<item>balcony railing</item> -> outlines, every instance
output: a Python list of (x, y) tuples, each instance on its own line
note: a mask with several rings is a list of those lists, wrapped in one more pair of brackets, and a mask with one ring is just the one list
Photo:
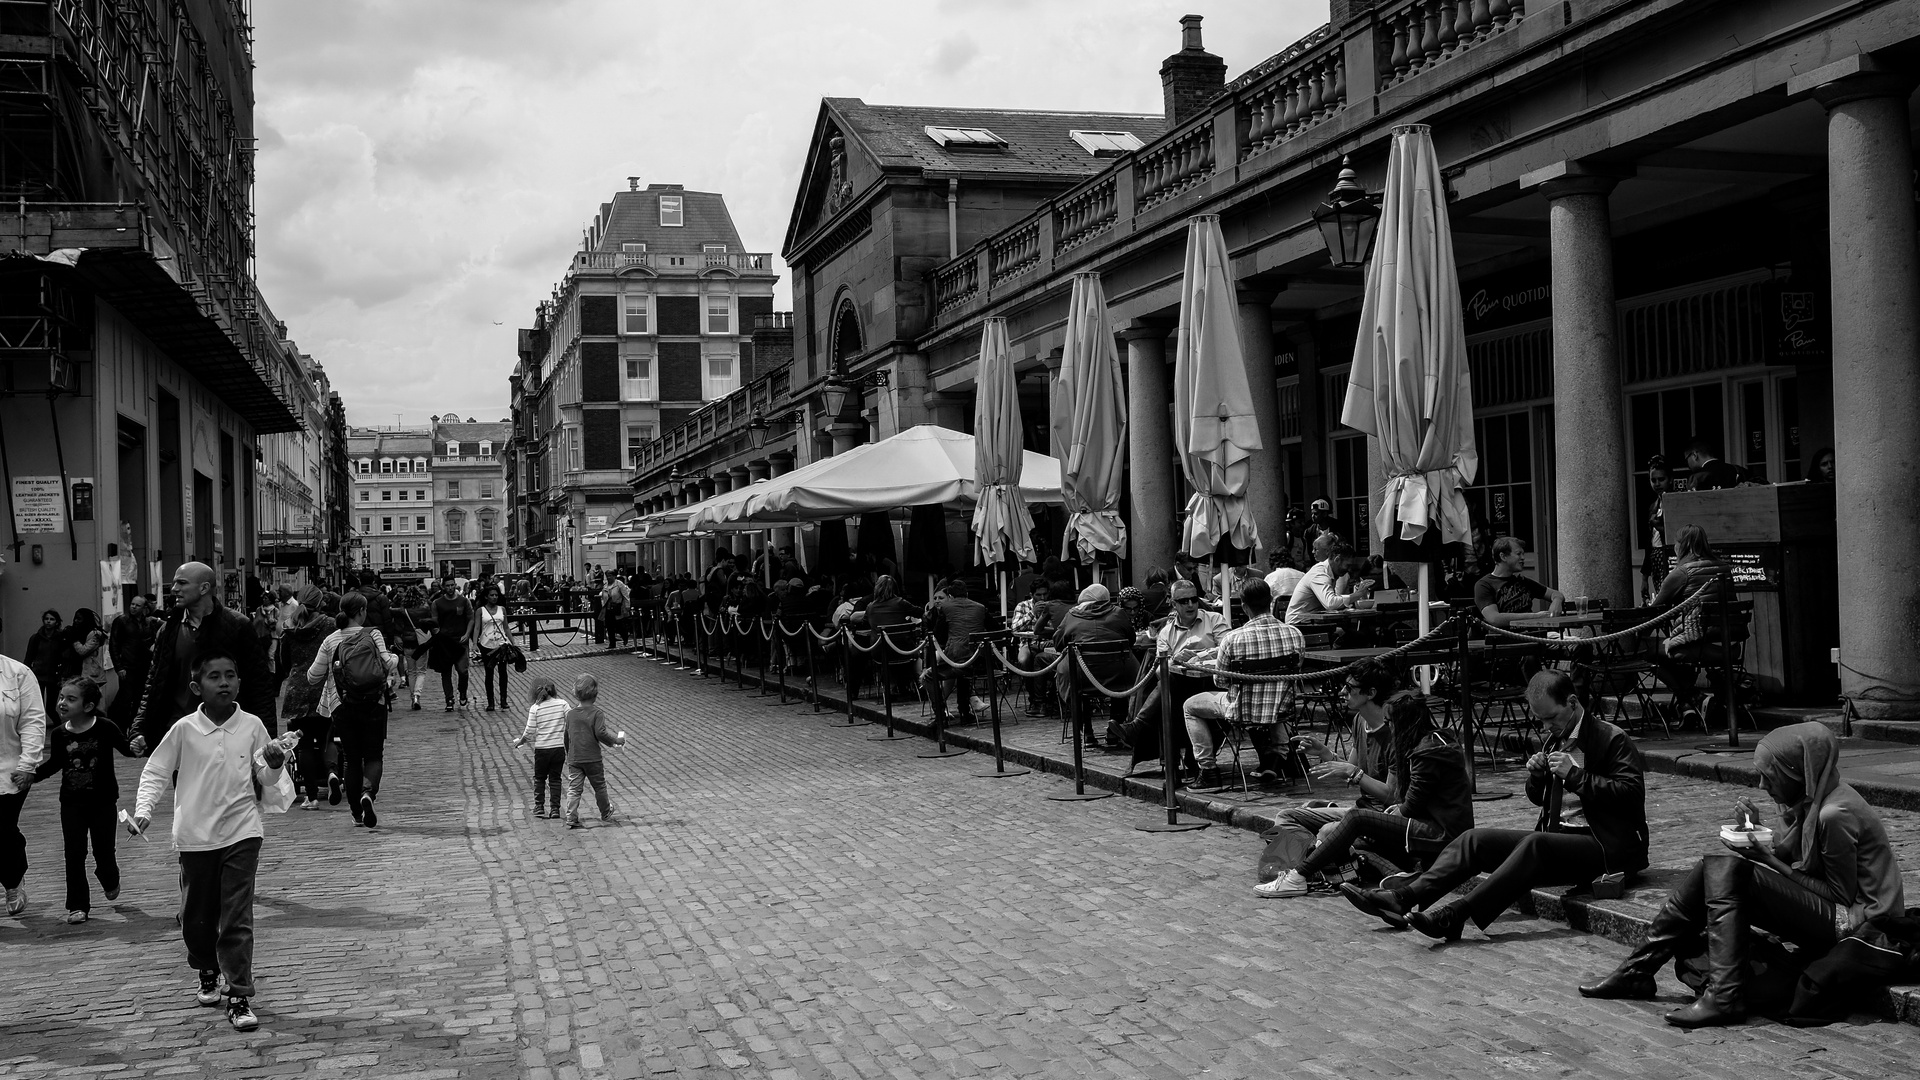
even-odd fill
[(1390, 87), (1509, 28), (1525, 15), (1524, 0), (1403, 0), (1396, 10), (1390, 4), (1376, 15), (1376, 50), (1381, 90)]
[(669, 272), (697, 272), (708, 269), (720, 268), (741, 271), (770, 271), (773, 265), (771, 253), (707, 252), (696, 254), (668, 254), (648, 252), (602, 252), (582, 251), (574, 254), (573, 270), (608, 270), (617, 271), (636, 267)]
[(786, 408), (790, 387), (791, 363), (781, 366), (721, 399), (704, 406), (679, 425), (630, 453), (629, 462), (634, 472), (643, 475), (675, 462), (723, 437), (730, 437), (744, 430), (755, 412), (772, 413)]
[[(1374, 96), (1520, 25), (1526, 14), (1525, 0), (1379, 0), (1374, 16), (1316, 30), (1234, 80), (1208, 104), (1206, 113), (1115, 159), (1106, 169), (1040, 205), (1033, 213), (929, 271), (934, 323), (959, 320), (1054, 272), (1056, 263), (1071, 253), (1074, 263), (1085, 263), (1101, 241), (1165, 223), (1166, 214), (1143, 220), (1142, 215), (1197, 190), (1215, 190), (1276, 166), (1281, 156), (1252, 160), (1305, 136), (1308, 153), (1381, 114)], [(1350, 116), (1347, 108), (1357, 100), (1372, 105), (1363, 119)]]

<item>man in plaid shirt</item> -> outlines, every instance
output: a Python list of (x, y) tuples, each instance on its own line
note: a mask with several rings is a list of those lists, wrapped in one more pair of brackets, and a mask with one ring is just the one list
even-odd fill
[[(1295, 691), (1293, 682), (1238, 682), (1216, 674), (1214, 683), (1228, 688), (1223, 692), (1201, 693), (1188, 698), (1182, 712), (1200, 771), (1196, 787), (1219, 786), (1221, 737), (1229, 723), (1244, 727), (1262, 763), (1256, 778), (1263, 782), (1278, 779), (1277, 767), (1281, 763), (1279, 726), (1292, 716)], [(1216, 654), (1199, 662), (1227, 669), (1239, 662), (1298, 656), (1305, 650), (1305, 638), (1297, 628), (1273, 617), (1271, 610), (1272, 594), (1263, 579), (1246, 582), (1241, 598), (1249, 621), (1223, 635)]]

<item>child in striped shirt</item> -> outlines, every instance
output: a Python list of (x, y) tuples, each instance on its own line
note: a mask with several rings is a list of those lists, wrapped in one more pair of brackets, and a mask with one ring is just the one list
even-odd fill
[[(535, 680), (530, 689), (530, 707), (525, 730), (512, 745), (519, 747), (532, 743), (534, 750), (535, 818), (561, 817), (560, 779), (565, 762), (565, 722), (571, 704), (560, 696), (553, 679), (542, 677)], [(549, 789), (551, 793), (551, 812), (547, 811)]]

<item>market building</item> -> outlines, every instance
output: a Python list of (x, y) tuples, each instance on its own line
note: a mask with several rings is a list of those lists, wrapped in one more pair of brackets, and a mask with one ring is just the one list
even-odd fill
[(253, 62), (243, 6), (218, 0), (151, 5), (78, 0), (72, 3), (9, 4), (0, 48), (0, 189), (12, 220), (0, 242), (0, 465), (6, 474), (7, 532), (0, 544), (0, 651), (19, 656), (43, 609), (115, 611), (131, 591), (160, 593), (182, 561), (203, 560), (220, 570), (227, 600), (243, 601), (257, 567), (259, 437), (300, 430), (306, 378), (252, 279)]
[[(1239, 324), (1262, 437), (1251, 494), (1261, 535), (1279, 537), (1286, 506), (1326, 496), (1350, 535), (1369, 536), (1370, 498), (1386, 480), (1366, 437), (1337, 423), (1356, 332), (1363, 270), (1335, 265), (1315, 218), (1344, 161), (1377, 193), (1395, 127), (1428, 125), (1449, 187), (1449, 214), (1466, 309), (1481, 471), (1467, 498), (1486, 528), (1530, 541), (1539, 577), (1565, 591), (1632, 606), (1646, 538), (1646, 461), (1698, 442), (1771, 482), (1798, 480), (1829, 446), (1837, 463), (1835, 524), (1814, 529), (1848, 572), (1832, 587), (1782, 572), (1790, 553), (1780, 531), (1740, 536), (1751, 589), (1788, 597), (1755, 617), (1774, 648), (1826, 660), (1825, 637), (1839, 646), (1841, 689), (1868, 712), (1920, 713), (1910, 674), (1920, 667), (1908, 549), (1920, 517), (1915, 491), (1920, 449), (1920, 279), (1916, 279), (1912, 151), (1920, 10), (1908, 2), (1814, 0), (1780, 3), (1571, 0), (1561, 3), (1333, 0), (1329, 24), (1232, 79), (1202, 44), (1199, 17), (1183, 19), (1181, 48), (1163, 64), (1164, 131), (1136, 123), (1140, 144), (1100, 158), (1063, 130), (1050, 149), (1088, 153), (1085, 177), (1004, 215), (952, 203), (955, 257), (922, 263), (867, 256), (930, 230), (888, 210), (903, 156), (1003, 162), (1031, 154), (991, 116), (892, 126), (885, 138), (864, 137), (857, 107), (824, 102), (786, 245), (797, 297), (794, 407), (805, 417), (802, 444), (833, 453), (924, 417), (967, 428), (983, 319), (1005, 318), (1022, 375), (1029, 449), (1045, 449), (1045, 373), (1062, 346), (1070, 274), (1099, 272), (1122, 345), (1131, 411), (1128, 514), (1133, 578), (1170, 561), (1186, 493), (1165, 419), (1187, 223), (1197, 214), (1219, 215), (1236, 275)], [(1821, 694), (1835, 670), (1822, 661), (1788, 692)], [(823, 415), (827, 388), (858, 388), (839, 415)]]
[(635, 455), (663, 431), (677, 427), (709, 402), (721, 401), (758, 377), (764, 365), (754, 352), (755, 318), (772, 314), (775, 275), (770, 253), (746, 251), (721, 194), (687, 190), (678, 184), (641, 185), (632, 177), (629, 186), (600, 207), (563, 278), (520, 335), (520, 357), (513, 380), (514, 549), (521, 564), (576, 579), (617, 561), (612, 548), (585, 546), (582, 539), (635, 514), (629, 481)]

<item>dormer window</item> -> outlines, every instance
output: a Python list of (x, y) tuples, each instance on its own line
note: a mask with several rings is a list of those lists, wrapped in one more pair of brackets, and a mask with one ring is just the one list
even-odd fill
[(1141, 148), (1143, 143), (1138, 137), (1127, 131), (1088, 131), (1074, 130), (1069, 133), (1074, 141), (1094, 157), (1113, 157)]
[(659, 197), (659, 224), (663, 227), (683, 227), (683, 198), (679, 196), (668, 196), (664, 195)]
[(1007, 147), (1007, 142), (986, 128), (935, 126), (929, 125), (923, 128), (927, 136), (940, 146), (951, 151), (975, 151), (996, 152)]

